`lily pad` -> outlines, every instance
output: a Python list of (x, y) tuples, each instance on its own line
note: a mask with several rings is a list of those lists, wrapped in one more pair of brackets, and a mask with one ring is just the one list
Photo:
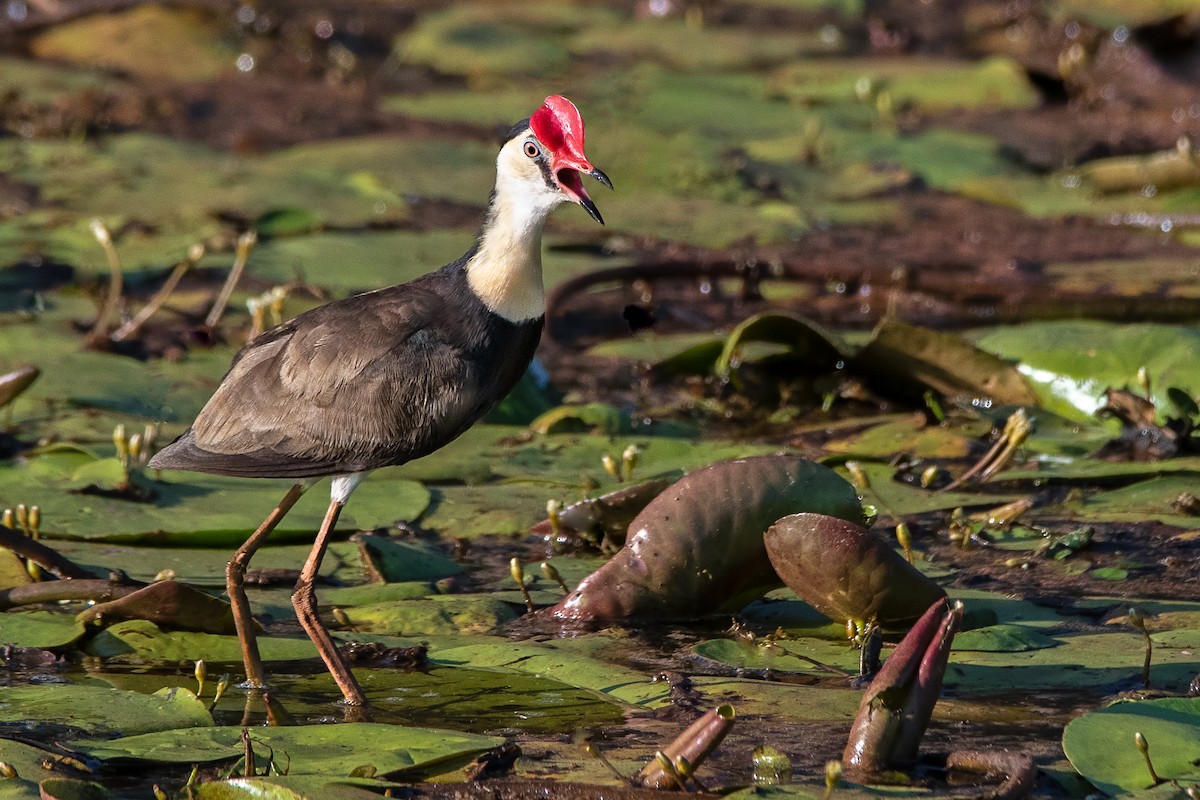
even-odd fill
[(37, 722), (69, 725), (93, 734), (138, 734), (171, 729), (181, 730), (214, 724), (206, 706), (189, 690), (181, 688), (164, 689), (149, 695), (115, 689), (66, 684), (7, 687), (0, 703), (0, 722), (15, 723)]
[(386, 582), (432, 581), (462, 572), (464, 567), (429, 548), (398, 541), (381, 536), (359, 535), (356, 539), (365, 565), (376, 579)]
[(229, 49), (217, 18), (198, 9), (147, 5), (112, 14), (92, 15), (52, 27), (48, 32), (34, 39), (31, 48), (39, 57), (57, 59), (93, 67), (97, 66), (160, 78), (167, 75), (176, 80), (201, 80), (215, 77), (223, 71), (232, 71), (237, 53)]
[[(291, 756), (290, 775), (349, 775), (353, 770), (367, 762), (373, 763), (379, 774), (411, 773), (449, 762), (463, 762), (478, 753), (502, 744), (504, 739), (439, 729), (411, 727), (364, 722), (330, 725), (254, 728), (250, 734), (259, 770), (265, 771), (268, 752), (287, 753)], [(85, 740), (66, 743), (73, 749), (104, 761), (129, 760), (190, 764), (233, 759), (243, 755), (242, 727), (236, 726), (178, 729), (123, 737), (107, 741)]]
[(1097, 321), (1074, 320), (1026, 324), (995, 329), (976, 340), (979, 346), (1003, 358), (1018, 361), (1018, 369), (1036, 390), (1041, 404), (1067, 417), (1086, 420), (1102, 405), (1105, 388), (1129, 385), (1135, 380), (1139, 369), (1144, 366), (1155, 390), (1151, 398), (1158, 408), (1169, 408), (1168, 387), (1178, 387), (1193, 393), (1200, 391), (1200, 331), (1190, 327), (1164, 324), (1119, 324)]
[(1071, 721), (1063, 731), (1062, 747), (1074, 767), (1100, 790), (1113, 796), (1146, 791), (1155, 785), (1148, 772), (1145, 760), (1134, 743), (1135, 733), (1143, 733), (1148, 743), (1155, 770), (1164, 780), (1176, 780), (1185, 785), (1200, 785), (1200, 698), (1166, 698), (1142, 701), (1121, 702), (1090, 712)]
[(376, 633), (401, 636), (442, 635), (473, 632), (488, 633), (517, 616), (509, 605), (488, 595), (472, 595), (454, 594), (410, 599), (401, 601), (358, 606), (344, 611), (354, 629)]
[(14, 645), (18, 647), (49, 649), (68, 646), (84, 634), (84, 626), (71, 615), (47, 611), (10, 611), (0, 615), (0, 643)]
[[(495, 639), (446, 649), (432, 649), (429, 660), (436, 664), (494, 669), (499, 668), (545, 676), (573, 686), (589, 689), (621, 703), (648, 708), (657, 708), (669, 703), (670, 689), (664, 682), (654, 683), (650, 676), (573, 651), (581, 646), (578, 640), (553, 643), (509, 642)], [(609, 639), (596, 635), (594, 642), (582, 642), (584, 648), (609, 648)]]
[(195, 796), (201, 800), (375, 800), (386, 790), (397, 785), (389, 782), (358, 778), (335, 778), (303, 775), (247, 778), (231, 778), (227, 780), (201, 783), (192, 790)]
[(997, 624), (959, 632), (954, 640), (953, 649), (957, 651), (1015, 652), (1022, 652), (1056, 646), (1060, 642), (1034, 629), (1012, 624)]
[[(113, 625), (100, 632), (88, 641), (84, 649), (88, 654), (101, 658), (142, 663), (146, 662), (176, 664), (203, 660), (211, 664), (221, 663), (240, 664), (242, 660), (240, 645), (236, 636), (177, 631), (163, 631), (151, 622), (143, 620), (131, 620)], [(259, 637), (259, 646), (263, 662), (315, 659), (317, 653), (310, 640), (304, 636), (287, 637), (274, 635)]]

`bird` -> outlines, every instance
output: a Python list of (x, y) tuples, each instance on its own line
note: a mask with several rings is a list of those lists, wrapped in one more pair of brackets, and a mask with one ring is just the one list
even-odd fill
[(511, 128), (497, 156), (495, 186), (476, 241), (461, 258), (406, 283), (344, 298), (306, 312), (258, 335), (238, 350), (226, 375), (187, 431), (152, 457), (150, 467), (253, 478), (287, 478), (295, 481), (275, 508), (235, 552), (226, 567), (226, 586), (242, 651), (247, 688), (267, 688), (244, 582), (248, 561), (306, 490), (324, 477), (331, 477), (330, 502), (292, 595), (293, 608), (349, 706), (366, 706), (366, 697), (319, 615), (314, 583), (337, 518), (357, 486), (371, 471), (426, 456), (455, 439), (507, 395), (531, 363), (544, 324), (545, 308), (540, 241), (547, 216), (562, 203), (577, 203), (600, 225), (605, 221), (581, 181), (585, 174), (612, 190), (612, 180), (585, 157), (585, 126), (576, 105), (561, 95), (551, 95), (526, 119)]

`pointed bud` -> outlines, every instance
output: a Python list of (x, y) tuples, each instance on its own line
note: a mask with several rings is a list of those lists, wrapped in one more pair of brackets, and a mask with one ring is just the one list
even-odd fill
[(637, 465), (641, 450), (636, 444), (630, 444), (624, 451), (622, 455), (622, 472), (625, 480), (630, 480), (634, 469)]
[(617, 480), (621, 480), (621, 474), (619, 466), (616, 460), (610, 454), (603, 454), (601, 461), (604, 471)]
[(36, 540), (40, 538), (40, 533), (41, 515), (40, 506), (36, 505), (32, 505), (29, 509), (28, 516), (28, 524), (32, 538)]
[(196, 660), (194, 671), (194, 675), (198, 683), (197, 698), (203, 694), (207, 673), (206, 665), (204, 659)]
[(869, 478), (858, 462), (852, 461), (847, 461), (844, 465), (850, 476), (851, 482), (858, 491), (865, 491), (870, 488), (870, 482)]
[(16, 520), (21, 529), (27, 536), (31, 534), (29, 523), (28, 509), (25, 504), (21, 503), (16, 506)]
[(119, 422), (114, 428), (112, 436), (112, 440), (116, 449), (116, 458), (123, 463), (127, 464), (128, 460), (128, 439), (125, 425)]
[(4, 526), (15, 530), (17, 527), (15, 516), (15, 512), (10, 508), (5, 508), (2, 517), (0, 517)]
[(939, 472), (939, 469), (937, 465), (931, 465), (924, 470), (920, 477), (920, 486), (923, 488), (928, 488), (933, 484), (937, 477)]
[(0, 777), (7, 778), (17, 778), (18, 774), (17, 770), (10, 763), (6, 762), (0, 761)]
[(542, 561), (539, 566), (540, 570), (546, 578), (555, 582), (563, 589), (564, 593), (569, 594), (570, 591), (564, 579), (554, 565), (547, 561)]
[(843, 774), (843, 766), (841, 761), (837, 760), (831, 760), (826, 762), (825, 769), (825, 792), (822, 800), (829, 800), (837, 786), (840, 784)]
[(106, 245), (111, 244), (111, 234), (103, 222), (98, 218), (93, 218), (89, 226), (92, 233), (96, 240), (102, 245)]
[(896, 537), (904, 552), (906, 560), (911, 564), (914, 563), (914, 556), (911, 544), (911, 533), (906, 523), (901, 522), (896, 525)]

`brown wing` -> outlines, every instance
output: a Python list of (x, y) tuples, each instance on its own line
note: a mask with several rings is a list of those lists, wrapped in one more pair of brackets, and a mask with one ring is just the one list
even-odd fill
[(242, 475), (296, 477), (366, 470), (422, 455), (457, 434), (473, 414), (475, 365), (441, 337), (438, 325), (446, 310), (441, 296), (417, 283), (343, 300), (308, 312), (245, 345), (217, 391), (199, 414), (190, 431), (155, 457), (151, 466)]

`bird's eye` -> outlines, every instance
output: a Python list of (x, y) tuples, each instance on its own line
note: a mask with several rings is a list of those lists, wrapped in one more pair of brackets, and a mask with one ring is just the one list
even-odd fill
[(540, 150), (535, 142), (528, 140), (524, 144), (524, 154), (530, 158), (537, 158), (540, 154)]

